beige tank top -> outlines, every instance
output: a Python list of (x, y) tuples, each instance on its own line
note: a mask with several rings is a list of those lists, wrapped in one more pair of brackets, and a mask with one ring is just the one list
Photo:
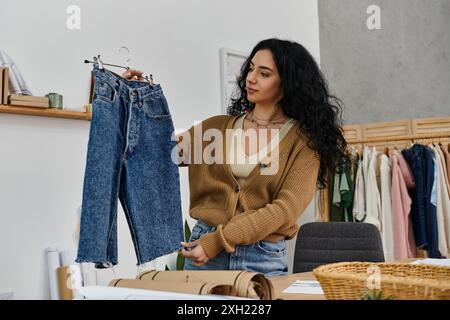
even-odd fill
[(258, 166), (261, 160), (277, 147), (280, 142), (295, 122), (295, 119), (291, 118), (279, 129), (271, 129), (278, 131), (278, 135), (275, 134), (271, 140), (261, 149), (257, 152), (249, 155), (246, 154), (243, 142), (243, 126), (244, 120), (247, 114), (242, 114), (236, 121), (233, 128), (234, 130), (231, 146), (228, 156), (230, 160), (231, 171), (241, 186), (257, 164)]

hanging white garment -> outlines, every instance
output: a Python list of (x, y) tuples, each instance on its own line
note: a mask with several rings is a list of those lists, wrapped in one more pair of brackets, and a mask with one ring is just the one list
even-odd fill
[(32, 95), (31, 91), (22, 76), (16, 64), (4, 51), (0, 50), (0, 66), (8, 67), (9, 71), (9, 88), (10, 92), (15, 94)]
[(370, 149), (366, 146), (363, 151), (363, 176), (365, 185), (367, 184), (368, 178), (368, 174), (369, 166), (371, 158), (372, 153)]
[(365, 187), (363, 175), (363, 161), (359, 159), (355, 183), (355, 188), (353, 208), (353, 216), (355, 221), (363, 221), (365, 217), (366, 213), (365, 206)]
[(363, 222), (374, 224), (381, 231), (380, 216), (381, 208), (381, 204), (380, 193), (378, 188), (376, 172), (377, 160), (377, 152), (374, 146), (370, 155), (370, 159), (367, 171), (367, 179), (365, 184), (366, 192), (366, 218)]
[(381, 227), (381, 233), (384, 252), (386, 262), (393, 261), (394, 259), (394, 246), (393, 231), (392, 208), (391, 194), (392, 184), (392, 160), (384, 154), (380, 158), (380, 171), (381, 193), (381, 215), (380, 219)]
[(444, 172), (442, 167), (442, 163), (440, 159), (440, 155), (436, 148), (432, 145), (427, 146), (433, 151), (434, 156), (433, 158), (435, 166), (436, 187), (436, 210), (438, 230), (438, 248), (441, 255), (445, 257), (449, 256), (450, 240), (450, 227), (449, 223), (450, 223), (449, 217), (450, 213), (450, 200), (448, 196), (448, 192), (447, 187), (444, 176)]

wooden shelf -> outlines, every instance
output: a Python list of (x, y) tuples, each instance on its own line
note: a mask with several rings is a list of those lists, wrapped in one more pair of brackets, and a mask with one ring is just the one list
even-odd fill
[(70, 111), (62, 109), (54, 109), (48, 108), (46, 109), (42, 108), (28, 107), (9, 105), (0, 105), (0, 113), (16, 114), (23, 115), (39, 116), (59, 118), (63, 118), (79, 120), (85, 120), (90, 121), (92, 117), (92, 113), (90, 112)]

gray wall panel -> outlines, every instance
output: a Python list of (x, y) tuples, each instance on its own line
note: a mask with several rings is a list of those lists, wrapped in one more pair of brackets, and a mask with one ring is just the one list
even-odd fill
[[(450, 0), (319, 0), (319, 14), (321, 67), (328, 80), (330, 88), (344, 103), (344, 124), (360, 124), (364, 123), (426, 117), (450, 116)], [(365, 24), (369, 16), (366, 11), (370, 5), (378, 5), (381, 9), (381, 30), (369, 30)]]

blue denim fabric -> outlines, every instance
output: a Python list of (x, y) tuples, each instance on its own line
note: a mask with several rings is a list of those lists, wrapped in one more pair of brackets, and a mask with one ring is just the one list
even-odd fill
[(427, 207), (426, 224), (428, 243), (428, 256), (431, 258), (441, 258), (441, 255), (439, 251), (438, 236), (437, 216), (436, 207), (432, 201), (433, 187), (435, 184), (435, 170), (434, 155), (433, 151), (428, 148), (424, 146), (424, 151), (426, 162), (426, 174), (427, 196), (427, 200), (426, 205)]
[[(215, 258), (208, 260), (207, 263), (201, 266), (194, 266), (191, 259), (185, 259), (184, 270), (244, 270), (254, 272), (261, 273), (268, 277), (273, 276), (284, 275), (288, 273), (288, 269), (286, 247), (286, 242), (284, 239), (277, 242), (259, 241), (249, 245), (236, 245), (234, 253), (228, 253), (222, 250)], [(216, 228), (209, 226), (199, 219), (192, 230), (190, 241), (194, 241), (198, 239), (203, 235), (216, 230)]]
[(97, 268), (109, 267), (117, 264), (117, 208), (119, 199), (127, 219), (135, 249), (138, 265), (142, 264), (164, 255), (178, 250), (183, 237), (182, 214), (178, 165), (171, 160), (171, 152), (176, 143), (173, 139), (174, 128), (168, 105), (160, 85), (152, 86), (148, 83), (139, 81), (129, 81), (108, 70), (100, 70), (95, 64), (94, 69), (95, 83), (94, 88), (92, 121), (90, 128), (84, 181), (80, 233), (77, 262), (95, 262)]
[(412, 200), (411, 211), (411, 216), (413, 227), (414, 235), (417, 247), (422, 248), (426, 248), (428, 244), (426, 224), (427, 197), (426, 186), (426, 166), (424, 150), (423, 146), (416, 144), (409, 149), (403, 149), (402, 154), (412, 171), (415, 182), (415, 188), (408, 191)]

